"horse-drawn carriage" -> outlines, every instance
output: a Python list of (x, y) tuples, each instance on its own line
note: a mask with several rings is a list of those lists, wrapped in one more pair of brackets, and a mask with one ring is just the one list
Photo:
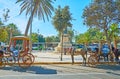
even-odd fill
[(12, 37), (10, 40), (10, 42), (8, 46), (7, 48), (6, 46), (6, 50), (0, 51), (0, 68), (5, 67), (7, 65), (16, 65), (16, 64), (23, 68), (25, 68), (30, 67), (34, 62), (35, 58), (31, 53), (27, 53), (29, 52), (29, 47), (30, 39), (28, 37), (24, 36), (15, 36), (17, 37)]
[[(102, 40), (99, 42), (99, 47), (98, 48), (96, 48), (96, 51), (94, 52), (92, 51), (89, 57), (88, 57), (88, 65), (90, 65), (90, 66), (94, 66), (101, 63), (100, 62), (106, 62), (107, 61), (107, 62), (114, 62), (115, 60), (117, 58), (115, 57), (115, 53), (113, 48), (115, 47), (112, 45), (109, 46), (106, 41)], [(111, 47), (110, 47), (111, 46)], [(111, 48), (111, 49), (110, 48)], [(102, 61), (101, 61), (102, 60)]]
[(72, 47), (65, 49), (65, 52), (71, 54), (72, 59), (72, 63), (74, 63), (74, 56), (77, 55), (81, 55), (83, 59), (83, 64), (86, 64), (90, 66), (96, 66), (96, 65), (101, 63), (102, 62), (113, 62), (115, 58), (114, 55), (113, 50), (111, 54), (110, 48), (106, 41), (102, 40), (101, 40), (99, 44), (99, 42), (95, 43), (95, 46), (91, 46), (91, 47), (88, 45), (84, 46), (86, 47), (80, 48), (75, 48), (77, 47), (70, 48)]

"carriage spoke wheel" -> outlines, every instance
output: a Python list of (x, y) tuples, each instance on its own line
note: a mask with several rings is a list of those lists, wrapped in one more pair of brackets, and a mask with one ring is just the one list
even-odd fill
[(31, 66), (32, 62), (31, 56), (30, 56), (27, 54), (26, 54), (22, 56), (19, 56), (18, 61), (19, 66), (22, 68), (27, 68)]
[(31, 60), (32, 60), (31, 64), (33, 64), (35, 60), (35, 58), (33, 54), (29, 53), (26, 55), (30, 56)]
[(0, 68), (4, 68), (6, 64), (6, 62), (4, 58), (0, 57)]
[(94, 56), (90, 56), (88, 59), (88, 65), (93, 67), (96, 66), (97, 62), (97, 60)]
[(118, 64), (120, 64), (120, 54), (118, 57), (119, 61), (118, 59)]
[(15, 57), (12, 52), (7, 53), (8, 56), (4, 57), (7, 59), (6, 63), (7, 61), (8, 65), (13, 66), (11, 65), (15, 65), (16, 60)]
[(7, 61), (5, 62), (9, 63), (7, 64), (11, 66), (15, 64), (15, 62), (16, 62), (14, 57), (12, 56), (8, 57), (6, 57)]

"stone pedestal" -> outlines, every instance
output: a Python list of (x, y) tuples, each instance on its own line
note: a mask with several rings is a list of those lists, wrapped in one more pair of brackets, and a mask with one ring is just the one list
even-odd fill
[[(69, 35), (68, 34), (64, 34), (63, 37), (63, 49), (66, 48), (68, 48), (72, 46), (72, 45), (69, 39)], [(55, 46), (55, 52), (60, 52), (61, 51), (62, 43), (62, 38), (61, 36), (60, 42), (56, 48)]]

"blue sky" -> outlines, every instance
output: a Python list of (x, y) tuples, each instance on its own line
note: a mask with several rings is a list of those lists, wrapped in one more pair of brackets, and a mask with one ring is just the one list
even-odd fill
[[(76, 32), (77, 33), (84, 33), (87, 29), (88, 28), (84, 25), (83, 24), (83, 19), (81, 17), (83, 12), (83, 8), (84, 10), (85, 6), (90, 5), (88, 4), (92, 1), (90, 0), (56, 0), (56, 3), (55, 1), (53, 5), (56, 9), (57, 8), (59, 4), (62, 8), (67, 5), (70, 7), (70, 13), (72, 13), (72, 17), (77, 20), (72, 21), (73, 27), (72, 27)], [(26, 32), (25, 31), (25, 28), (27, 24), (28, 18), (30, 17), (26, 17), (25, 14), (26, 13), (21, 13), (23, 14), (19, 15), (20, 8), (19, 4), (15, 4), (16, 0), (0, 0), (0, 18), (2, 17), (3, 13), (3, 9), (9, 8), (10, 9), (10, 13), (9, 14), (10, 18), (8, 22), (4, 24), (12, 23), (16, 24), (22, 33)], [(54, 27), (51, 22), (51, 18), (48, 23), (47, 19), (44, 23), (42, 20), (38, 20), (37, 18), (34, 18), (32, 26), (33, 26), (32, 28), (32, 32), (36, 32), (36, 34), (38, 29), (39, 29), (39, 33), (45, 36), (57, 35), (58, 33), (54, 28)], [(54, 13), (51, 15), (54, 16)]]

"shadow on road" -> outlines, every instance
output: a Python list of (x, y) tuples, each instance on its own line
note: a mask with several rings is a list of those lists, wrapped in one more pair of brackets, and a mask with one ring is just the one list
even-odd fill
[(111, 70), (116, 71), (120, 71), (120, 65), (97, 65), (96, 69), (97, 68), (100, 69)]
[(55, 70), (42, 67), (38, 66), (32, 66), (28, 68), (24, 69), (26, 68), (21, 68), (17, 66), (12, 66), (14, 67), (6, 67), (2, 69), (5, 70), (10, 70), (19, 72), (23, 72), (35, 74), (57, 74), (57, 71)]

